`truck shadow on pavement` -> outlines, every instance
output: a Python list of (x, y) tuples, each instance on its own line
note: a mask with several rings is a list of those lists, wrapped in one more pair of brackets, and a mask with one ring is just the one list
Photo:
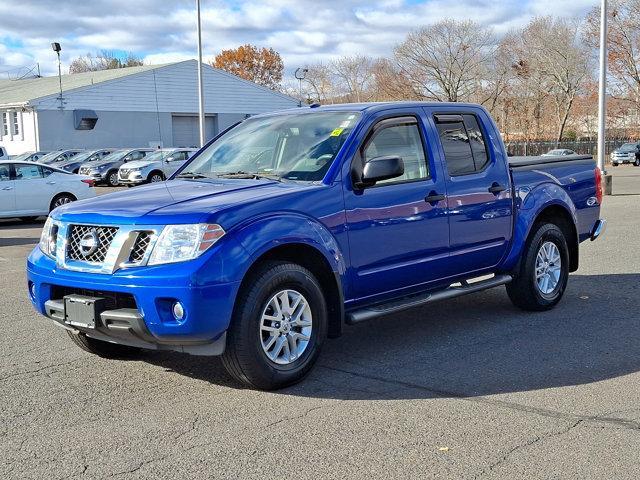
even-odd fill
[[(496, 289), (416, 309), (348, 328), (339, 339), (327, 341), (320, 359), (310, 376), (302, 383), (276, 392), (280, 394), (319, 398), (348, 399), (398, 399), (440, 397), (470, 397), (587, 384), (640, 371), (640, 323), (638, 317), (640, 298), (636, 292), (640, 274), (594, 275), (572, 275), (563, 301), (553, 311), (538, 313), (521, 311), (512, 306), (503, 288)], [(241, 387), (230, 379), (217, 359), (158, 353), (147, 356), (146, 361), (187, 376), (226, 386)]]

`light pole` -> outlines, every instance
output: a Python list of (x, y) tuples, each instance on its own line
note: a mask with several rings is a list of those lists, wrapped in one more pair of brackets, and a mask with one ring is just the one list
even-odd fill
[(605, 168), (605, 132), (606, 110), (606, 85), (607, 63), (607, 0), (601, 0), (600, 33), (600, 52), (599, 59), (600, 66), (599, 77), (599, 106), (598, 129), (598, 166), (603, 173), (606, 173)]
[(295, 78), (298, 79), (299, 83), (299, 106), (302, 107), (302, 82), (305, 78), (307, 73), (308, 73), (308, 69), (306, 68), (297, 68), (294, 74)]
[(203, 147), (205, 143), (205, 121), (204, 106), (203, 85), (202, 62), (202, 50), (201, 27), (201, 19), (200, 0), (196, 0), (197, 12), (197, 26), (198, 48), (198, 94), (199, 116), (199, 129), (200, 147)]
[(56, 52), (58, 60), (58, 70), (59, 84), (60, 94), (59, 98), (60, 104), (59, 109), (62, 110), (64, 109), (63, 96), (62, 84), (61, 75), (61, 60), (60, 56), (61, 46), (59, 42), (52, 42), (51, 46), (54, 52)]

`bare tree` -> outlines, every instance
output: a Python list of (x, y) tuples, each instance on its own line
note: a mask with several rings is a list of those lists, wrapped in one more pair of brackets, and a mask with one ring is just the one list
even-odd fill
[(370, 57), (361, 55), (343, 57), (330, 63), (330, 70), (335, 80), (335, 84), (339, 87), (341, 95), (348, 102), (360, 102), (370, 100), (370, 89), (372, 70), (374, 62)]
[(395, 58), (401, 70), (415, 85), (415, 90), (427, 98), (439, 101), (450, 101), (455, 102), (468, 99), (473, 95), (485, 76), (487, 66), (493, 57), (495, 49), (495, 43), (492, 31), (483, 27), (472, 21), (445, 20), (410, 33), (405, 41), (395, 49)]
[(376, 60), (372, 68), (371, 93), (371, 98), (378, 101), (418, 100), (423, 98), (422, 94), (416, 91), (413, 83), (400, 69), (396, 64), (389, 59), (385, 58), (381, 58)]
[(337, 95), (335, 82), (329, 65), (321, 62), (307, 67), (308, 71), (303, 82), (304, 94), (312, 101), (325, 104), (329, 103), (333, 103)]
[(72, 61), (69, 68), (69, 73), (79, 73), (91, 71), (96, 71), (121, 68), (144, 65), (142, 60), (131, 53), (129, 53), (123, 58), (110, 51), (103, 50), (95, 54), (88, 53), (85, 55), (77, 58)]

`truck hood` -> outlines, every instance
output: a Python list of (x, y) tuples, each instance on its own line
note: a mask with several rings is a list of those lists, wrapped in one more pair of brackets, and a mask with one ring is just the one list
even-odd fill
[(153, 161), (137, 160), (135, 161), (128, 162), (122, 166), (126, 167), (124, 168), (133, 169), (141, 169), (152, 165), (161, 163), (158, 161)]
[(253, 202), (262, 198), (283, 195), (309, 188), (306, 184), (276, 182), (271, 180), (233, 179), (189, 180), (185, 179), (152, 184), (68, 204), (58, 208), (52, 214), (53, 218), (71, 223), (129, 225), (155, 225), (210, 222), (212, 214), (237, 204)]

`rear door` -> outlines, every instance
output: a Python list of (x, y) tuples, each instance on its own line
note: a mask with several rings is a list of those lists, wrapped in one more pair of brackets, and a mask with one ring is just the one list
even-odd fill
[(11, 179), (11, 164), (0, 164), (0, 215), (6, 216), (14, 213), (15, 211), (15, 181)]
[(435, 108), (429, 110), (438, 135), (441, 154), (444, 161), (448, 197), (447, 203), (450, 237), (450, 267), (452, 275), (459, 275), (495, 267), (506, 253), (512, 234), (512, 200), (510, 175), (500, 139), (484, 111), (472, 109), (460, 111), (448, 109), (443, 111)]

